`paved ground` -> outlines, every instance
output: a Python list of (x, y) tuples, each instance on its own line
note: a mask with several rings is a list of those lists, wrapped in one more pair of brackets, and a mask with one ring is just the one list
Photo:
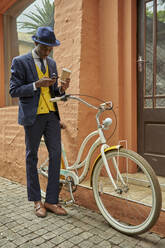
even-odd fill
[(92, 247), (97, 248), (165, 248), (165, 238), (162, 238), (155, 234), (149, 232), (145, 234), (135, 237), (131, 237), (121, 234), (110, 227), (104, 220), (102, 216), (90, 210), (75, 205), (71, 207), (67, 208), (69, 215), (64, 217), (58, 217), (49, 212), (47, 218), (41, 219), (36, 217), (33, 212), (33, 204), (27, 201), (26, 192), (26, 188), (19, 184), (14, 183), (4, 178), (0, 178), (0, 248), (13, 248), (17, 247), (24, 248), (31, 248), (35, 247), (44, 248), (52, 248), (56, 247), (67, 248), (73, 247), (74, 248), (88, 248)]

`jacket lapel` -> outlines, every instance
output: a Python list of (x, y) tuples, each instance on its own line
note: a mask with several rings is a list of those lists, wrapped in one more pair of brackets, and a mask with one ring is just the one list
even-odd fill
[(39, 79), (38, 76), (35, 64), (34, 60), (32, 56), (32, 53), (29, 53), (28, 60), (28, 64), (31, 71), (34, 77), (34, 80), (38, 80)]
[[(47, 60), (49, 75), (49, 77), (51, 77), (53, 73), (53, 69), (52, 68), (51, 62), (47, 56)], [(53, 86), (51, 86), (53, 85), (49, 86), (51, 97), (54, 97), (53, 91), (54, 93), (53, 88)]]
[(53, 72), (51, 62), (49, 58), (47, 58), (47, 61), (49, 73), (49, 77), (51, 77)]

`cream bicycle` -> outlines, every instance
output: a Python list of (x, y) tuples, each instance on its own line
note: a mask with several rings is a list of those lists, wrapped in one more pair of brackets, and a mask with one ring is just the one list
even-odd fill
[[(89, 168), (92, 155), (98, 146), (101, 146), (100, 153), (92, 167), (91, 181), (91, 185), (96, 203), (99, 210), (106, 220), (112, 227), (121, 232), (130, 235), (141, 234), (153, 227), (159, 216), (161, 208), (162, 199), (160, 187), (158, 180), (153, 170), (145, 159), (135, 152), (124, 148), (120, 145), (112, 146), (107, 145), (103, 130), (108, 129), (112, 123), (112, 118), (106, 118), (101, 124), (100, 119), (100, 115), (105, 111), (109, 111), (113, 109), (112, 102), (104, 102), (97, 107), (74, 95), (65, 95), (61, 97), (52, 98), (51, 101), (54, 102), (58, 101), (77, 100), (96, 110), (97, 110), (96, 118), (97, 126), (97, 130), (89, 134), (84, 140), (81, 145), (75, 162), (73, 165), (69, 165), (63, 145), (62, 147), (62, 159), (64, 166), (60, 174), (62, 176), (61, 183), (68, 184), (72, 200), (74, 203), (74, 198), (73, 193), (78, 185), (86, 178)], [(82, 162), (81, 159), (85, 147), (90, 139), (95, 136), (97, 137), (95, 141), (89, 149), (87, 155)], [(48, 158), (38, 169), (38, 173), (46, 177), (48, 176), (47, 171)], [(81, 175), (78, 175), (76, 171), (83, 167)]]

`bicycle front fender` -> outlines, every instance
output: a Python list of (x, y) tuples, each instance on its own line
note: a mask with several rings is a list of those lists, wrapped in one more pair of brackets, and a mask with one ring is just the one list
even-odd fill
[[(94, 162), (93, 166), (91, 167), (93, 168), (92, 171), (90, 179), (90, 185), (92, 188), (92, 179), (94, 170), (96, 165), (99, 160), (99, 158), (100, 160), (102, 156), (101, 153), (97, 156), (97, 157), (95, 161)], [(122, 148), (122, 145), (114, 145), (116, 146), (112, 146), (105, 149), (105, 153), (109, 151), (120, 150), (118, 149)]]

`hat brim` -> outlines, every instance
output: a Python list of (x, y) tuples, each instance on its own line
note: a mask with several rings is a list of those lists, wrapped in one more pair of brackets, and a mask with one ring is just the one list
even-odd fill
[(61, 45), (60, 44), (60, 41), (58, 40), (57, 39), (55, 43), (49, 43), (38, 40), (37, 39), (35, 35), (33, 37), (32, 35), (32, 40), (38, 43), (48, 46), (52, 47), (57, 46)]

